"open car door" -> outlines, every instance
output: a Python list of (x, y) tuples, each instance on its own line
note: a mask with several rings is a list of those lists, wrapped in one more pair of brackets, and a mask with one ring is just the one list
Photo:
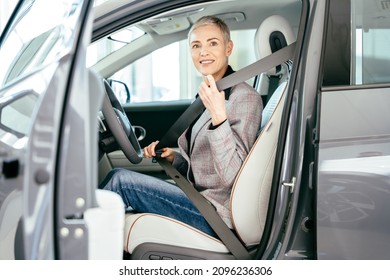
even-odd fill
[[(108, 249), (100, 245), (98, 250), (92, 245), (100, 242), (94, 230), (98, 224), (95, 217), (100, 210), (101, 223), (107, 212), (97, 205), (106, 205), (112, 213), (118, 208), (120, 212), (113, 215), (118, 219), (117, 235), (109, 240), (121, 240), (122, 235), (120, 223), (124, 220), (120, 214), (123, 209), (120, 198), (109, 194), (96, 194), (97, 179), (97, 116), (104, 94), (102, 81), (86, 68), (86, 49), (89, 44), (93, 18), (92, 13), (93, 1), (81, 0), (62, 1), (42, 0), (29, 1), (25, 0), (18, 3), (0, 39), (0, 58), (1, 62), (0, 79), (0, 149), (1, 153), (0, 208), (0, 259), (63, 259), (122, 258), (121, 244), (112, 244)], [(42, 20), (42, 6), (48, 12)], [(98, 233), (104, 234), (104, 230)]]

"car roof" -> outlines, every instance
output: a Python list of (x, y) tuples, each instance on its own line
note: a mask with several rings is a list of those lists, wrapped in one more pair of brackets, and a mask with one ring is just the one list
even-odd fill
[[(301, 0), (240, 0), (238, 6), (236, 1), (229, 0), (211, 1), (147, 1), (143, 4), (132, 5), (136, 1), (120, 0), (108, 0), (94, 7), (94, 31), (97, 37), (99, 33), (96, 31), (109, 24), (114, 29), (124, 25), (124, 18), (128, 18), (129, 23), (133, 17), (129, 17), (129, 13), (135, 12), (137, 5), (139, 10), (143, 10), (150, 8), (157, 7), (155, 20), (160, 19), (164, 21), (168, 18), (173, 18), (186, 17), (190, 22), (194, 22), (200, 17), (206, 15), (218, 15), (229, 20), (236, 14), (240, 13), (245, 16), (245, 20), (241, 21), (232, 21), (228, 23), (232, 30), (241, 29), (256, 28), (265, 18), (274, 13), (277, 13), (283, 16), (293, 24), (295, 23), (296, 15), (300, 13)], [(178, 2), (186, 4), (177, 5)], [(161, 7), (165, 3), (165, 9)]]
[(297, 31), (302, 4), (300, 0), (240, 0), (238, 6), (236, 1), (229, 0), (213, 1), (157, 1), (140, 1), (110, 0), (94, 7), (94, 18), (92, 42), (106, 38), (113, 33), (129, 26), (135, 26), (144, 31), (146, 35), (134, 42), (130, 43), (120, 50), (110, 54), (92, 67), (103, 76), (108, 77), (133, 61), (157, 49), (169, 44), (186, 38), (190, 27), (197, 19), (205, 15), (216, 15), (225, 20), (231, 30), (257, 29), (260, 24), (264, 19), (273, 14), (280, 14), (289, 21), (293, 30)]

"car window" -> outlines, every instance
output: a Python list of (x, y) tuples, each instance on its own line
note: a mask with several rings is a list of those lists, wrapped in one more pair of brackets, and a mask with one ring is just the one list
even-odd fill
[[(371, 7), (368, 3), (373, 1), (360, 0), (358, 1), (351, 1), (352, 9), (356, 14), (356, 16), (352, 18), (352, 32), (354, 63), (353, 72), (353, 84), (359, 85), (362, 84), (389, 83), (390, 81), (390, 53), (388, 49), (390, 45), (390, 25), (388, 20), (386, 21), (384, 17), (379, 16), (373, 17), (369, 16), (365, 16), (375, 3), (371, 3)], [(382, 1), (382, 5), (378, 8), (385, 10), (386, 1)], [(387, 9), (390, 9), (389, 4), (387, 4)]]
[[(195, 96), (202, 78), (193, 65), (190, 54), (187, 40), (183, 40), (161, 48), (138, 60), (114, 74), (111, 79), (125, 82), (129, 88), (131, 99), (131, 103), (158, 101), (169, 101), (187, 99), (191, 99)], [(231, 36), (234, 43), (234, 47), (233, 52), (229, 60), (233, 69), (237, 70), (255, 61), (254, 45), (253, 41), (255, 30), (242, 30), (240, 31), (232, 31)], [(127, 99), (122, 99), (121, 102), (125, 103)], [(252, 84), (252, 81), (247, 82)]]
[(13, 99), (0, 105), (0, 130), (10, 132), (18, 137), (22, 137), (28, 134), (31, 122), (31, 117), (37, 101), (38, 99), (38, 94), (34, 94), (33, 92), (23, 92)]
[[(333, 16), (329, 18), (327, 25), (327, 32), (328, 32), (325, 52), (323, 85), (327, 86), (366, 85), (371, 84), (390, 83), (390, 53), (387, 48), (390, 46), (390, 22), (388, 16), (389, 5), (384, 2), (380, 5), (375, 1), (357, 0), (355, 1), (345, 1), (341, 2), (335, 1), (330, 1), (330, 9)], [(350, 14), (350, 17), (345, 17), (344, 14)]]
[[(63, 1), (60, 4), (56, 2), (47, 0), (38, 0), (34, 1), (25, 1), (13, 23), (8, 34), (5, 34), (4, 40), (1, 45), (0, 58), (1, 63), (0, 72), (0, 85), (5, 85), (18, 78), (23, 75), (26, 75), (43, 66), (47, 65), (62, 54), (65, 50), (63, 44), (58, 43), (61, 36), (68, 36), (66, 28), (67, 25), (62, 22), (64, 14), (68, 14), (68, 20), (74, 20), (72, 11), (74, 8), (71, 4), (77, 5), (78, 0), (70, 1)], [(36, 21), (43, 8), (51, 11), (45, 17), (44, 21)]]
[(134, 25), (120, 30), (107, 37), (92, 43), (88, 46), (87, 57), (87, 68), (93, 65), (103, 58), (116, 51), (127, 45), (140, 37), (146, 33)]

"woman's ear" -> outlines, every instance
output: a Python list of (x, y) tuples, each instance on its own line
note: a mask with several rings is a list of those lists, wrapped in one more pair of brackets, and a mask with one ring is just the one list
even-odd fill
[(227, 44), (226, 51), (226, 56), (230, 56), (232, 52), (233, 48), (233, 41), (230, 40)]

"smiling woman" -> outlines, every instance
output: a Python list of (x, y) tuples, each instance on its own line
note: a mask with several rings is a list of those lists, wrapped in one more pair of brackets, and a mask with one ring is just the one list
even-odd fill
[[(188, 100), (193, 98), (202, 79), (201, 75), (197, 72), (192, 62), (188, 46), (188, 40), (187, 38), (158, 49), (147, 55), (139, 59), (113, 74), (110, 79), (123, 81), (128, 85), (131, 95), (130, 99), (132, 103), (136, 103), (160, 101), (167, 101)], [(133, 44), (133, 41), (140, 39), (145, 33), (136, 26), (132, 26), (115, 33), (118, 34), (131, 34), (131, 36), (126, 36), (126, 42), (123, 40), (113, 40), (112, 36), (99, 40), (93, 43), (88, 47), (87, 58), (87, 65), (93, 68), (95, 63), (112, 53), (124, 47), (128, 44)], [(234, 42), (234, 50), (230, 57), (231, 64), (235, 69), (239, 69), (255, 61), (255, 54), (253, 40), (256, 29), (247, 29), (249, 30), (231, 31), (231, 37)], [(252, 85), (254, 79), (247, 81)], [(169, 71), (162, 71), (162, 69), (169, 69)]]
[[(215, 83), (234, 72), (228, 62), (233, 48), (233, 43), (230, 39), (230, 30), (224, 21), (214, 16), (203, 16), (193, 26), (188, 35), (189, 45), (193, 63), (204, 79), (199, 87), (199, 97), (203, 102), (205, 109), (198, 119), (191, 124), (188, 130), (179, 136), (178, 143), (180, 152), (164, 145), (161, 150), (161, 157), (167, 160), (181, 172), (194, 187), (198, 191), (212, 204), (228, 227), (232, 229), (232, 224), (229, 207), (230, 193), (236, 176), (253, 145), (260, 122), (263, 106), (261, 98), (253, 88), (243, 81), (223, 91), (219, 91)], [(153, 177), (123, 169), (112, 169), (99, 187), (109, 190), (121, 195), (127, 208), (137, 212), (157, 214), (175, 219), (215, 237), (215, 233), (191, 201), (185, 194), (174, 185), (164, 180), (160, 180)], [(146, 159), (156, 157), (158, 140), (145, 147), (143, 155)]]

